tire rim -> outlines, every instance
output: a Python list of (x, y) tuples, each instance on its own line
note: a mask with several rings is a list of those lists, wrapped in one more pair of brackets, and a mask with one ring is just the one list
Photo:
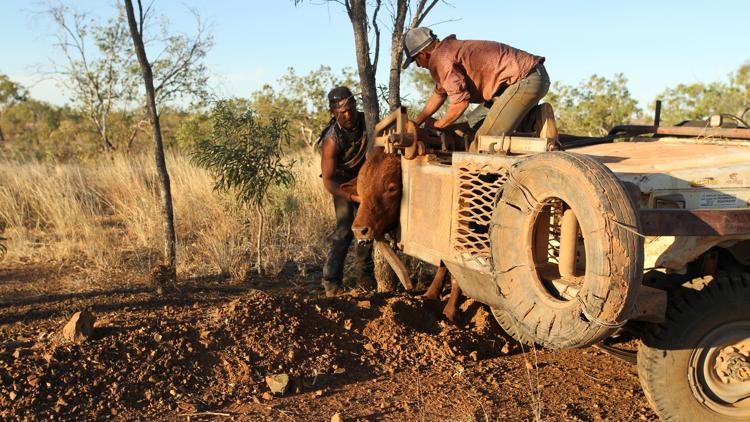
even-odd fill
[(691, 390), (696, 399), (705, 406), (721, 415), (746, 418), (750, 416), (750, 321), (741, 321), (717, 327), (708, 332), (693, 350), (690, 357), (688, 378)]

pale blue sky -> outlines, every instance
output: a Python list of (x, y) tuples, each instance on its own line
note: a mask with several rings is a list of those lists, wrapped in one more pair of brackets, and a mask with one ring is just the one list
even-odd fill
[[(628, 78), (630, 91), (643, 107), (665, 88), (676, 84), (722, 80), (750, 58), (750, 0), (678, 1), (639, 0), (623, 1), (507, 1), (453, 0), (450, 5), (439, 4), (425, 22), (441, 37), (453, 33), (463, 39), (488, 39), (503, 42), (547, 58), (546, 65), (552, 80), (574, 85), (594, 73), (608, 77), (620, 71)], [(156, 0), (156, 7), (168, 16), (177, 30), (189, 33), (194, 22), (186, 8), (196, 8), (212, 25), (216, 45), (206, 59), (212, 73), (212, 83), (222, 95), (246, 96), (266, 83), (272, 83), (292, 66), (302, 75), (324, 63), (336, 70), (346, 66), (356, 67), (351, 26), (341, 5), (320, 0), (295, 7), (290, 0), (212, 0)], [(66, 94), (50, 82), (38, 82), (37, 66), (59, 57), (51, 45), (52, 24), (32, 12), (41, 8), (39, 3), (17, 0), (0, 0), (0, 71), (30, 87), (34, 97), (60, 104), (67, 102)], [(108, 17), (114, 13), (113, 0), (80, 0), (67, 2), (98, 16)], [(387, 76), (389, 40), (384, 39), (378, 75), (384, 84)]]

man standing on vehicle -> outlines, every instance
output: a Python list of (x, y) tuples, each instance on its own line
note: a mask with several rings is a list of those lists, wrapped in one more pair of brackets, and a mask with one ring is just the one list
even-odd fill
[[(509, 134), (515, 130), (526, 115), (548, 91), (550, 84), (549, 77), (543, 64), (546, 59), (498, 42), (474, 40), (457, 40), (454, 34), (440, 41), (430, 29), (420, 27), (409, 30), (404, 37), (404, 50), (406, 57), (404, 69), (414, 60), (419, 67), (427, 68), (436, 84), (434, 91), (415, 121), (419, 126), (423, 123), (437, 129), (445, 128), (461, 117), (471, 102), (480, 105), (467, 115), (468, 124), (475, 133), (475, 140), (480, 135), (496, 135)], [(430, 117), (442, 106), (447, 98), (451, 102), (444, 116), (436, 121)]]
[[(329, 238), (331, 245), (323, 272), (323, 286), (328, 298), (343, 293), (343, 281), (344, 261), (353, 236), (351, 228), (360, 198), (342, 189), (342, 185), (355, 179), (365, 160), (367, 146), (364, 113), (357, 111), (357, 103), (349, 88), (343, 86), (332, 89), (328, 94), (329, 108), (332, 115), (331, 122), (323, 131), (318, 142), (322, 143), (321, 154), (321, 166), (323, 183), (326, 190), (332, 194), (336, 218), (336, 228)], [(371, 245), (355, 244), (355, 270), (358, 287), (369, 290), (374, 286), (372, 251)]]

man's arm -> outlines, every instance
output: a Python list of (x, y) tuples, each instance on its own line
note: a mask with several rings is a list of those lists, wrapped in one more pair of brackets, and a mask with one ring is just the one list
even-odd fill
[(434, 128), (441, 129), (453, 123), (460, 117), (469, 106), (469, 102), (470, 101), (466, 100), (461, 102), (449, 105), (448, 109), (443, 117), (439, 120), (434, 123)]
[(327, 191), (336, 196), (338, 196), (351, 201), (357, 199), (356, 195), (352, 195), (342, 189), (340, 183), (334, 180), (335, 173), (336, 145), (332, 138), (326, 137), (322, 142), (321, 172), (324, 186)]
[(416, 125), (419, 126), (428, 118), (438, 111), (445, 101), (447, 97), (445, 94), (441, 94), (437, 92), (433, 92), (420, 113), (415, 120)]

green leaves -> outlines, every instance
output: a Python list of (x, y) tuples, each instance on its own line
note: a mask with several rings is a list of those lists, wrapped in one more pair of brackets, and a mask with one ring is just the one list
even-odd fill
[(695, 119), (706, 119), (713, 114), (725, 113), (734, 114), (740, 107), (750, 104), (750, 63), (745, 63), (736, 72), (729, 75), (728, 82), (718, 81), (707, 83), (679, 84), (675, 87), (664, 90), (657, 98), (663, 100), (662, 119), (664, 124), (675, 124), (684, 120)]
[(24, 87), (8, 78), (7, 75), (0, 74), (0, 109), (13, 104), (24, 101), (28, 99), (28, 92)]
[(618, 73), (611, 79), (595, 75), (584, 81), (577, 86), (564, 85), (558, 82), (554, 83), (544, 100), (552, 104), (557, 116), (557, 121), (561, 131), (573, 134), (595, 136), (606, 135), (611, 128), (616, 125), (629, 123), (642, 114), (636, 100), (632, 98), (627, 86), (627, 80), (622, 73)]
[(211, 120), (213, 128), (210, 139), (199, 141), (190, 157), (194, 163), (211, 171), (216, 178), (215, 189), (221, 191), (234, 191), (238, 202), (261, 205), (264, 201), (271, 185), (289, 186), (295, 181), (292, 171), (293, 161), (285, 162), (282, 158), (282, 147), (289, 143), (288, 121), (276, 114), (260, 120), (254, 111), (233, 100), (224, 100), (216, 103), (211, 113)]

